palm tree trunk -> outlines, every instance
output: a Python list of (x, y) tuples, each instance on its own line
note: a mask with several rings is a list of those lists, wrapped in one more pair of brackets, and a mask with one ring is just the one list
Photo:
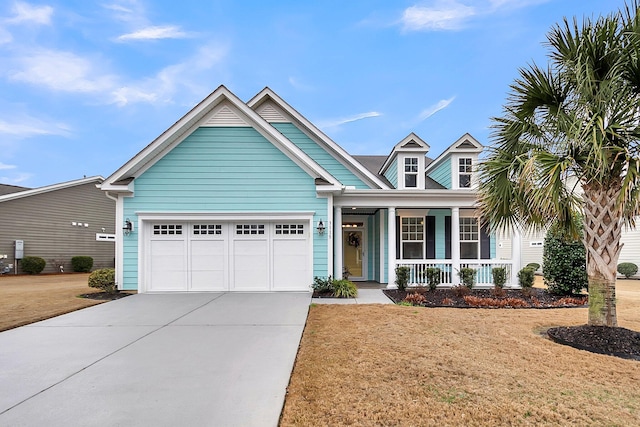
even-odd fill
[(586, 262), (589, 287), (589, 312), (588, 325), (605, 326), (613, 327), (617, 326), (615, 290), (618, 260), (622, 246), (620, 242), (622, 227), (622, 216), (620, 208), (616, 208), (616, 200), (620, 192), (620, 182), (615, 182), (610, 185), (603, 185), (599, 183), (584, 186), (584, 211), (585, 215), (584, 230), (584, 240), (587, 256)]

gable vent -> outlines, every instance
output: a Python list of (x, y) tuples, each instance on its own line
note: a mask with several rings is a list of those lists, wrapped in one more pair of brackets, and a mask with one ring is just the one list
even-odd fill
[(268, 122), (290, 122), (272, 105), (268, 103), (261, 105), (257, 112), (260, 116)]
[(213, 113), (213, 115), (202, 125), (209, 127), (232, 126), (249, 126), (247, 122), (239, 116), (232, 109), (225, 105)]
[(409, 148), (416, 147), (421, 148), (421, 145), (416, 142), (412, 140), (401, 146), (404, 148)]
[(469, 141), (467, 140), (465, 140), (465, 141), (458, 145), (457, 148), (476, 148), (476, 146)]

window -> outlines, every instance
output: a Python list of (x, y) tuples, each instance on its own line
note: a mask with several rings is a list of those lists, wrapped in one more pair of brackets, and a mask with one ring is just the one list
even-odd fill
[(402, 250), (401, 257), (403, 259), (423, 259), (424, 235), (424, 217), (403, 217), (401, 220), (401, 246)]
[(479, 233), (477, 219), (475, 218), (470, 218), (464, 217), (459, 220), (460, 226), (460, 255), (461, 259), (478, 259), (479, 249)]
[(222, 235), (222, 225), (218, 224), (194, 224), (193, 227), (193, 235)]
[(300, 235), (304, 234), (304, 224), (275, 224), (275, 235)]
[(262, 224), (236, 224), (236, 235), (265, 235), (265, 226)]
[(413, 188), (417, 187), (418, 162), (418, 158), (414, 157), (404, 158), (404, 168), (405, 188)]
[(153, 225), (153, 235), (182, 235), (182, 225), (172, 224), (164, 224), (160, 225)]
[(459, 188), (467, 188), (471, 187), (472, 160), (471, 158), (459, 158)]

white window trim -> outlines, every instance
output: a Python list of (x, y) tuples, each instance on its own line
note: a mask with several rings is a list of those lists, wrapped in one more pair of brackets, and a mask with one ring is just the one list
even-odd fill
[[(400, 259), (406, 259), (404, 255), (404, 243), (409, 242), (422, 242), (422, 258), (418, 259), (425, 259), (425, 227), (426, 225), (424, 216), (420, 217), (421, 216), (400, 216), (400, 230), (397, 231), (400, 233)], [(422, 240), (405, 240), (403, 237), (404, 232), (403, 229), (404, 226), (403, 221), (405, 219), (422, 219)], [(407, 225), (412, 225), (411, 223)]]
[[(459, 216), (459, 224), (458, 237), (460, 248), (460, 253), (462, 253), (461, 245), (464, 243), (476, 243), (477, 249), (477, 258), (461, 258), (461, 260), (476, 259), (480, 259), (481, 255), (481, 251), (480, 242), (481, 241), (480, 234), (480, 229), (477, 218), (471, 217)], [(464, 225), (462, 221), (473, 220), (475, 224), (475, 232), (478, 239), (469, 239), (463, 238), (463, 233), (468, 233), (462, 230)]]

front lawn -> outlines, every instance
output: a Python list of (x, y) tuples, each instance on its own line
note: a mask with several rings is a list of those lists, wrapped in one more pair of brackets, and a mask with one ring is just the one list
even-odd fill
[[(370, 305), (318, 305), (311, 308), (289, 388), (281, 421), (282, 426), (352, 425), (417, 426), (439, 425), (640, 425), (640, 362), (596, 354), (557, 344), (549, 340), (544, 333), (549, 327), (585, 324), (587, 320), (587, 308), (532, 310), (458, 309)], [(621, 326), (640, 332), (640, 281), (619, 280), (617, 288), (619, 322)]]

